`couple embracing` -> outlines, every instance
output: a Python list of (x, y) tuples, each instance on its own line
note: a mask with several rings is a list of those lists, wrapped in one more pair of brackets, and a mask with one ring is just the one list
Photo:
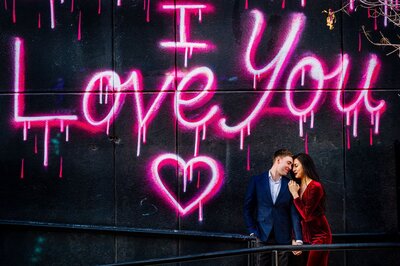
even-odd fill
[[(249, 183), (244, 204), (244, 216), (246, 225), (251, 235), (255, 237), (260, 245), (280, 245), (325, 244), (332, 244), (332, 237), (330, 227), (325, 216), (325, 192), (319, 178), (313, 161), (309, 155), (302, 153), (294, 156), (289, 150), (281, 149), (274, 153), (272, 166), (269, 171), (257, 176), (252, 177)], [(310, 251), (302, 255), (307, 266), (328, 265), (328, 251)], [(291, 265), (290, 252), (279, 252), (279, 265)], [(271, 265), (271, 253), (263, 253), (258, 257), (260, 265)], [(291, 171), (295, 178), (291, 180), (286, 177)], [(294, 251), (293, 255), (300, 255), (302, 251)]]

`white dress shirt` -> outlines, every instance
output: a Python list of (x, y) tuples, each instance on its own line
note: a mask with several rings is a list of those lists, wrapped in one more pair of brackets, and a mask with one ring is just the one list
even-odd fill
[(275, 204), (277, 198), (280, 191), (281, 185), (282, 176), (281, 175), (277, 181), (273, 180), (271, 172), (269, 170), (269, 183), (271, 192), (271, 196), (274, 204)]

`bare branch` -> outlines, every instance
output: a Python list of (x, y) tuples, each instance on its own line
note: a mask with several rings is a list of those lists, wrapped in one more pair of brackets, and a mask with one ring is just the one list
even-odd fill
[(389, 39), (384, 36), (382, 32), (380, 32), (380, 34), (382, 37), (379, 43), (372, 40), (369, 33), (365, 30), (365, 26), (362, 26), (362, 29), (365, 36), (368, 41), (372, 44), (376, 46), (387, 47), (392, 47), (390, 48), (394, 49), (385, 55), (390, 55), (396, 52), (399, 52), (398, 56), (400, 57), (400, 44), (392, 44)]
[[(394, 0), (358, 0), (354, 12), (357, 12), (360, 8), (368, 10), (368, 16), (373, 19), (384, 18), (385, 26), (390, 24), (395, 27), (400, 28), (400, 6), (398, 2)], [(371, 33), (365, 29), (365, 26), (362, 26), (362, 30), (364, 35), (369, 42), (374, 45), (385, 48), (389, 48), (391, 51), (386, 55), (390, 55), (397, 52), (400, 58), (400, 42), (396, 43), (392, 43), (390, 39), (381, 32), (379, 32), (380, 36), (379, 41), (374, 41), (371, 36)], [(341, 11), (349, 15), (346, 8), (350, 5), (350, 1), (340, 9), (333, 12), (335, 13)], [(396, 41), (400, 40), (400, 36), (396, 34), (397, 38)]]

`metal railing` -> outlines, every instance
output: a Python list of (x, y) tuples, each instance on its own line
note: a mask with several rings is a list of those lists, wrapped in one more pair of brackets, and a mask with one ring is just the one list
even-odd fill
[(28, 221), (6, 220), (0, 220), (0, 227), (17, 228), (22, 228), (36, 230), (70, 231), (77, 232), (89, 232), (106, 233), (141, 236), (149, 236), (166, 237), (179, 238), (202, 239), (210, 239), (230, 241), (241, 242), (247, 242), (255, 239), (252, 237), (240, 234), (232, 234), (209, 232), (204, 232), (185, 230), (172, 230), (137, 228), (118, 226), (91, 225), (75, 224), (54, 223), (44, 222)]
[(152, 259), (128, 262), (109, 264), (105, 264), (101, 266), (117, 266), (140, 265), (153, 265), (174, 263), (196, 261), (208, 259), (213, 259), (231, 256), (245, 255), (271, 251), (274, 258), (275, 265), (278, 265), (278, 252), (303, 251), (318, 250), (322, 251), (355, 250), (365, 250), (388, 249), (400, 249), (400, 242), (389, 242), (387, 243), (362, 243), (340, 244), (310, 245), (295, 246), (291, 245), (279, 245), (251, 248), (231, 250), (196, 254), (164, 258)]
[[(300, 246), (284, 245), (280, 245), (257, 247), (253, 247), (255, 242), (255, 238), (246, 235), (238, 234), (232, 234), (183, 230), (174, 230), (152, 229), (115, 226), (72, 224), (9, 220), (0, 220), (0, 228), (9, 228), (13, 229), (54, 231), (110, 234), (123, 235), (131, 235), (141, 237), (162, 237), (167, 238), (190, 239), (222, 240), (232, 242), (244, 242), (248, 243), (249, 248), (236, 249), (170, 257), (109, 264), (103, 264), (108, 266), (131, 265), (153, 265), (195, 261), (220, 258), (233, 256), (257, 254), (263, 252), (271, 252), (273, 256), (273, 261), (277, 262), (278, 252), (288, 252), (296, 250), (305, 251), (315, 250), (328, 251), (336, 251), (390, 249), (400, 249), (400, 239), (399, 234), (375, 233), (339, 234), (333, 234), (334, 242), (339, 244), (319, 245), (304, 245)], [(346, 243), (350, 240), (355, 240), (361, 243)]]

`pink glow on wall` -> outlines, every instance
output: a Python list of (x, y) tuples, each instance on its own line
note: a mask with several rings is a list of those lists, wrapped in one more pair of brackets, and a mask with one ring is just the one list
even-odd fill
[[(253, 78), (256, 89), (256, 81), (266, 81), (257, 103), (246, 112), (247, 116), (234, 126), (226, 124), (230, 111), (226, 109), (222, 118), (222, 107), (212, 102), (217, 86), (215, 73), (209, 67), (197, 67), (177, 74), (170, 72), (165, 73), (165, 78), (155, 96), (145, 104), (143, 81), (139, 70), (131, 71), (124, 84), (116, 72), (110, 71), (97, 72), (93, 75), (84, 90), (81, 106), (84, 117), (72, 115), (25, 116), (25, 96), (24, 46), (22, 39), (16, 38), (14, 44), (14, 122), (19, 126), (23, 126), (22, 139), (27, 142), (30, 126), (44, 128), (44, 141), (43, 164), (48, 167), (49, 158), (50, 132), (55, 127), (65, 134), (65, 142), (69, 141), (69, 126), (73, 124), (92, 132), (102, 130), (109, 134), (110, 127), (114, 122), (123, 106), (125, 98), (124, 92), (133, 87), (133, 107), (136, 111), (137, 135), (137, 156), (140, 155), (142, 144), (146, 143), (147, 132), (153, 120), (157, 115), (168, 94), (168, 90), (173, 88), (175, 81), (177, 86), (172, 103), (176, 120), (179, 126), (195, 134), (193, 158), (186, 162), (174, 153), (161, 155), (154, 160), (151, 169), (152, 179), (161, 196), (182, 215), (188, 214), (198, 208), (199, 214), (199, 222), (203, 220), (203, 205), (219, 191), (223, 178), (223, 169), (210, 157), (201, 155), (200, 142), (205, 139), (207, 127), (212, 127), (210, 132), (226, 137), (239, 136), (240, 151), (247, 147), (246, 171), (250, 171), (250, 144), (245, 141), (245, 137), (251, 135), (251, 126), (255, 127), (263, 114), (275, 115), (274, 111), (268, 106), (277, 83), (283, 75), (287, 64), (299, 41), (306, 19), (301, 13), (290, 16), (288, 29), (282, 34), (282, 44), (272, 59), (263, 66), (256, 66), (255, 61), (257, 49), (262, 39), (266, 23), (261, 12), (255, 10), (250, 13), (254, 21), (249, 41), (244, 54), (244, 67)], [(380, 117), (386, 106), (385, 101), (373, 99), (370, 89), (379, 74), (379, 59), (373, 54), (368, 60), (366, 69), (359, 75), (363, 77), (358, 87), (363, 89), (357, 93), (352, 102), (345, 104), (343, 95), (349, 75), (350, 58), (346, 53), (332, 70), (325, 74), (324, 62), (313, 55), (306, 57), (297, 62), (292, 62), (294, 66), (287, 74), (285, 98), (286, 106), (281, 108), (290, 110), (284, 114), (298, 116), (300, 137), (304, 135), (303, 124), (309, 119), (311, 129), (314, 125), (314, 114), (317, 110), (322, 94), (322, 90), (327, 83), (333, 83), (338, 90), (336, 94), (336, 106), (338, 110), (346, 115), (346, 125), (353, 125), (352, 134), (356, 137), (358, 133), (358, 121), (363, 104), (371, 116), (370, 145), (373, 145), (373, 134), (379, 134)], [(211, 44), (191, 42), (190, 33), (189, 13), (197, 9), (201, 23), (203, 10), (209, 10), (207, 5), (176, 5), (173, 9), (179, 10), (180, 31), (179, 41), (173, 44), (180, 52), (185, 51), (185, 68), (187, 64), (187, 55), (197, 49), (204, 52), (209, 50)], [(197, 170), (197, 182), (193, 182), (199, 191), (188, 203), (184, 204), (172, 193), (160, 172), (163, 167), (176, 165), (183, 173), (183, 189), (183, 193), (187, 193), (187, 189), (193, 180), (193, 172)], [(308, 101), (300, 107), (295, 104), (293, 89), (300, 81), (302, 86), (313, 84), (307, 88), (313, 90)], [(200, 190), (200, 171), (204, 167), (211, 172), (210, 182), (203, 181)], [(99, 107), (97, 103), (101, 104), (107, 112), (99, 118), (95, 113)], [(63, 157), (59, 156), (59, 178), (63, 177)], [(304, 151), (308, 153), (309, 138), (306, 131), (304, 139)], [(350, 129), (346, 127), (347, 148), (350, 149)], [(21, 160), (20, 178), (24, 177), (25, 159)], [(78, 41), (81, 37), (81, 13), (79, 9)], [(34, 139), (34, 153), (38, 154), (36, 133)], [(202, 86), (200, 90), (190, 91), (194, 84)], [(109, 94), (114, 96), (112, 104), (108, 105)], [(50, 0), (51, 7), (54, 8), (54, 0)], [(71, 13), (75, 1), (71, 0)], [(195, 118), (187, 117), (192, 112)], [(148, 14), (150, 1), (147, 0)], [(38, 22), (40, 28), (40, 12)], [(99, 0), (99, 15), (101, 4)]]
[(41, 27), (41, 14), (39, 11), (38, 16), (38, 29), (42, 28)]
[(27, 139), (27, 127), (26, 122), (24, 122), (23, 131), (23, 140), (26, 141)]
[(347, 149), (350, 150), (351, 146), (351, 140), (350, 136), (349, 129), (350, 128), (346, 127), (346, 137)]
[(101, 13), (101, 0), (98, 0), (98, 11), (97, 12), (99, 16)]
[(197, 181), (196, 188), (200, 188), (200, 178), (201, 180), (200, 175), (200, 171), (196, 172), (198, 173), (197, 177)]
[(240, 150), (243, 150), (244, 146), (244, 132), (242, 129), (240, 132)]
[(45, 127), (44, 144), (44, 166), (48, 166), (48, 154), (49, 138), (49, 134), (50, 134), (49, 130), (49, 126), (48, 121), (45, 121)]
[(146, 22), (150, 22), (150, 0), (144, 0), (144, 9), (146, 12)]
[(175, 4), (166, 4), (162, 5), (162, 9), (169, 11), (179, 10), (178, 14), (179, 34), (179, 41), (161, 41), (160, 44), (161, 48), (177, 49), (177, 52), (184, 53), (184, 62), (185, 62), (184, 66), (187, 67), (188, 52), (191, 56), (193, 52), (198, 51), (209, 51), (214, 46), (204, 41), (200, 42), (190, 40), (190, 17), (188, 13), (198, 12), (199, 16), (200, 23), (202, 19), (202, 11), (208, 11), (212, 9), (211, 6), (203, 4), (189, 4), (185, 5)]
[[(304, 14), (293, 14), (288, 20), (288, 26), (283, 30), (281, 46), (264, 66), (256, 66), (255, 60), (258, 47), (262, 39), (266, 23), (261, 12), (255, 10), (249, 13), (254, 23), (244, 55), (244, 67), (253, 78), (256, 89), (256, 81), (265, 82), (261, 95), (254, 107), (250, 107), (246, 117), (234, 126), (227, 125), (228, 110), (223, 113), (219, 105), (211, 102), (217, 88), (215, 73), (209, 67), (198, 67), (176, 74), (167, 72), (163, 82), (156, 94), (146, 105), (144, 102), (143, 81), (139, 70), (131, 71), (124, 84), (116, 72), (110, 71), (95, 73), (91, 78), (85, 89), (82, 99), (83, 122), (78, 121), (78, 117), (53, 115), (43, 116), (24, 116), (24, 91), (25, 87), (24, 66), (24, 51), (23, 42), (17, 37), (15, 41), (14, 104), (14, 120), (20, 127), (23, 123), (23, 140), (27, 140), (31, 122), (36, 127), (44, 127), (44, 166), (48, 165), (48, 153), (51, 128), (57, 126), (62, 133), (65, 127), (65, 140), (69, 142), (69, 125), (73, 123), (84, 129), (90, 128), (109, 131), (124, 103), (125, 91), (133, 87), (134, 91), (134, 107), (136, 111), (138, 139), (137, 146), (137, 155), (139, 157), (142, 143), (146, 143), (146, 133), (152, 121), (157, 115), (168, 94), (167, 90), (177, 84), (173, 102), (174, 114), (179, 126), (195, 133), (194, 158), (186, 162), (175, 154), (172, 160), (170, 155), (166, 157), (161, 156), (155, 160), (156, 168), (152, 167), (152, 175), (161, 194), (180, 214), (184, 215), (199, 207), (199, 220), (203, 219), (203, 204), (218, 191), (222, 178), (222, 170), (215, 166), (216, 162), (209, 157), (200, 156), (200, 135), (202, 131), (202, 139), (206, 139), (206, 129), (211, 125), (211, 134), (215, 132), (225, 137), (239, 136), (240, 150), (247, 146), (246, 170), (250, 170), (250, 145), (244, 139), (251, 134), (251, 126), (256, 127), (258, 119), (266, 113), (273, 115), (276, 113), (268, 105), (273, 96), (273, 92), (282, 76), (287, 77), (285, 100), (287, 106), (280, 108), (290, 110), (284, 114), (298, 116), (300, 136), (303, 136), (303, 124), (309, 119), (311, 129), (314, 125), (314, 116), (321, 98), (324, 85), (333, 83), (338, 90), (336, 94), (337, 108), (347, 116), (346, 124), (353, 124), (352, 136), (357, 136), (357, 123), (363, 103), (371, 116), (371, 125), (375, 126), (370, 132), (379, 133), (380, 114), (384, 111), (385, 104), (383, 100), (377, 101), (372, 98), (370, 88), (375, 81), (379, 70), (379, 61), (375, 55), (371, 55), (366, 68), (361, 74), (360, 90), (351, 104), (343, 104), (343, 95), (349, 75), (350, 57), (346, 54), (329, 73), (325, 73), (324, 62), (315, 56), (308, 56), (297, 62), (292, 61), (294, 67), (285, 74), (285, 68), (300, 39), (305, 21)], [(183, 205), (169, 191), (159, 171), (163, 166), (177, 164), (185, 173), (183, 177), (184, 193), (192, 180), (194, 169), (204, 167), (211, 169), (212, 175), (211, 180), (204, 190), (187, 204)], [(174, 43), (180, 52), (185, 51), (185, 59), (196, 47), (185, 46), (191, 44), (189, 14), (197, 9), (201, 22), (201, 11), (208, 10), (206, 5), (178, 5), (173, 8), (180, 12), (179, 42)], [(299, 83), (312, 91), (309, 100), (300, 107), (295, 105), (293, 88)], [(98, 106), (96, 100), (108, 112), (100, 117), (96, 116)], [(308, 153), (308, 135), (306, 131), (304, 139), (305, 152)], [(108, 98), (109, 93), (116, 97), (109, 107)], [(62, 177), (63, 159), (61, 155), (59, 176)], [(348, 149), (350, 147), (349, 128), (346, 132)], [(78, 37), (80, 35), (81, 11), (79, 11)], [(200, 85), (200, 90), (189, 91), (195, 85)], [(35, 153), (37, 153), (37, 138), (35, 134)], [(195, 118), (188, 117), (191, 111)], [(21, 171), (23, 171), (24, 161), (22, 161)], [(200, 182), (199, 170), (197, 184)], [(372, 143), (372, 133), (369, 141)]]
[(354, 4), (355, 0), (350, 0), (349, 5), (349, 10), (352, 11), (354, 10)]
[(24, 95), (25, 86), (24, 55), (24, 46), (23, 41), (19, 38), (15, 38), (14, 41), (14, 121), (18, 124), (22, 123), (24, 127), (24, 139), (27, 139), (26, 123), (34, 122), (41, 125), (45, 124), (44, 147), (44, 158), (43, 165), (48, 167), (48, 150), (49, 130), (49, 122), (53, 122), (62, 120), (69, 121), (74, 121), (78, 120), (78, 117), (74, 115), (55, 115), (33, 116), (27, 116), (23, 115), (25, 106)]
[[(192, 70), (187, 74), (184, 77), (179, 83), (176, 94), (175, 108), (176, 116), (181, 125), (188, 129), (194, 129), (201, 126), (205, 125), (217, 114), (219, 110), (219, 106), (215, 105), (211, 106), (207, 113), (201, 116), (195, 120), (191, 120), (187, 119), (183, 113), (185, 108), (192, 110), (207, 103), (213, 96), (214, 94), (216, 84), (213, 72), (207, 67), (201, 67)], [(188, 90), (191, 84), (195, 81), (200, 80), (199, 76), (200, 77), (204, 77), (205, 85), (200, 92), (186, 93), (183, 97), (183, 91)], [(188, 99), (184, 98), (193, 95), (195, 96)]]
[(195, 134), (195, 146), (194, 155), (195, 157), (198, 156), (199, 152), (200, 141), (199, 136), (199, 127), (196, 127)]
[(374, 129), (370, 128), (370, 146), (374, 145), (373, 144), (373, 130)]
[(366, 96), (364, 98), (364, 102), (367, 109), (370, 113), (378, 112), (379, 111), (383, 109), (385, 105), (385, 101), (381, 100), (379, 102), (376, 106), (372, 106), (371, 102), (373, 102), (374, 101), (370, 95), (370, 91), (368, 90), (374, 83), (375, 82), (379, 72), (380, 64), (378, 59), (376, 55), (370, 55), (370, 59), (368, 65), (366, 73), (367, 74), (363, 76), (364, 78), (363, 82), (359, 88), (363, 88)]
[(51, 24), (51, 28), (54, 29), (55, 27), (55, 22), (54, 7), (54, 0), (49, 0), (50, 8), (50, 12)]
[(69, 125), (67, 125), (66, 128), (66, 135), (65, 133), (66, 138), (66, 142), (69, 142)]
[(248, 171), (250, 171), (250, 167), (251, 169), (250, 164), (250, 145), (249, 143), (247, 150), (247, 158), (246, 162), (247, 160), (246, 169)]
[(37, 134), (35, 134), (34, 143), (34, 153), (37, 154), (38, 153), (37, 142)]
[(199, 201), (199, 221), (202, 222), (203, 220), (203, 206), (202, 201)]
[(61, 155), (60, 159), (59, 174), (59, 178), (62, 178), (63, 176), (63, 158)]
[(23, 179), (24, 177), (24, 159), (22, 159), (21, 162), (20, 177), (20, 179)]
[(205, 124), (203, 125), (202, 134), (202, 140), (205, 140), (206, 138), (206, 132), (207, 128)]
[(303, 14), (296, 13), (290, 17), (289, 32), (281, 37), (285, 39), (285, 40), (276, 56), (266, 66), (256, 68), (254, 61), (255, 62), (256, 51), (262, 37), (266, 24), (265, 20), (261, 12), (257, 10), (252, 10), (251, 14), (254, 20), (252, 32), (245, 53), (245, 62), (246, 68), (254, 77), (258, 76), (259, 77), (266, 75), (273, 69), (267, 89), (272, 89), (274, 86), (277, 79), (280, 75), (283, 67), (287, 62), (288, 59), (295, 48), (304, 26), (305, 18)]
[(16, 22), (16, 5), (15, 1), (17, 0), (13, 0), (12, 9), (12, 20), (15, 25)]
[(255, 123), (262, 111), (267, 105), (270, 98), (271, 91), (275, 86), (276, 81), (280, 77), (290, 55), (293, 51), (297, 43), (305, 22), (305, 17), (301, 14), (294, 14), (290, 20), (290, 29), (285, 38), (285, 40), (281, 48), (274, 58), (265, 66), (256, 68), (254, 63), (255, 59), (256, 50), (260, 41), (266, 24), (263, 16), (261, 12), (257, 10), (252, 10), (251, 14), (254, 20), (253, 28), (245, 54), (245, 63), (247, 71), (253, 74), (254, 78), (264, 76), (272, 71), (269, 81), (265, 88), (265, 91), (256, 105), (248, 116), (235, 126), (228, 126), (224, 117), (219, 120), (219, 127), (224, 134), (232, 136), (239, 133), (242, 135), (245, 128)]
[(82, 37), (81, 34), (81, 29), (82, 13), (80, 9), (79, 13), (78, 24), (78, 30), (77, 37), (78, 41), (80, 41)]
[[(187, 129), (195, 129), (195, 143), (194, 156), (197, 156), (199, 152), (200, 143), (200, 126), (203, 130), (203, 139), (205, 139), (205, 134), (206, 126), (216, 115), (219, 111), (219, 106), (214, 105), (209, 108), (207, 113), (201, 116), (198, 114), (195, 115), (198, 117), (195, 121), (185, 117), (184, 112), (185, 109), (192, 110), (205, 104), (213, 97), (216, 86), (214, 75), (210, 69), (206, 67), (200, 67), (192, 70), (184, 76), (178, 85), (175, 95), (176, 100), (174, 102), (174, 111), (180, 125)], [(205, 84), (200, 92), (183, 93), (188, 90), (193, 82), (203, 81)]]
[(384, 0), (384, 17), (383, 15), (384, 19), (384, 26), (387, 27), (388, 17), (388, 0)]
[[(332, 71), (332, 72), (325, 74), (325, 75), (324, 79), (328, 81), (332, 79), (336, 78), (337, 82), (333, 84), (333, 87), (340, 89), (340, 90), (346, 86), (349, 74), (348, 71), (349, 62), (349, 57), (347, 54), (343, 54), (338, 60), (338, 64), (337, 65)], [(338, 98), (335, 99), (338, 100)]]
[[(375, 125), (375, 134), (379, 134), (379, 120), (380, 114), (384, 111), (386, 104), (384, 100), (377, 101), (371, 97), (371, 91), (369, 90), (376, 80), (377, 76), (379, 72), (379, 63), (378, 59), (376, 55), (370, 55), (365, 73), (362, 77), (363, 77), (359, 86), (362, 90), (357, 92), (352, 103), (345, 105), (341, 103), (344, 101), (343, 94), (343, 86), (338, 86), (338, 90), (336, 94), (336, 105), (338, 109), (342, 112), (346, 114), (346, 125), (350, 125), (350, 117), (353, 112), (353, 135), (355, 138), (358, 134), (357, 132), (358, 124), (358, 112), (361, 107), (362, 103), (371, 115), (371, 116), (375, 116), (375, 123), (373, 118), (372, 120)], [(346, 55), (343, 61), (344, 63), (342, 68), (345, 73), (341, 76), (346, 75), (347, 77), (348, 63), (348, 59)], [(374, 107), (372, 103), (377, 103)]]
[[(94, 126), (108, 126), (114, 121), (115, 115), (119, 112), (124, 99), (124, 97), (121, 93), (121, 88), (125, 86), (130, 80), (130, 79), (125, 83), (121, 85), (121, 81), (119, 77), (115, 72), (111, 71), (104, 71), (94, 75), (85, 89), (85, 91), (82, 102), (82, 108), (85, 118), (87, 122)], [(112, 107), (109, 112), (105, 115), (103, 119), (96, 120), (92, 115), (90, 106), (93, 101), (93, 98), (98, 98), (91, 92), (97, 89), (100, 90), (100, 86), (104, 86), (105, 85), (109, 86), (116, 90), (114, 103)]]
[(353, 113), (353, 136), (356, 137), (358, 136), (358, 108), (356, 108)]
[[(303, 136), (303, 125), (310, 116), (310, 127), (313, 128), (314, 122), (314, 113), (321, 95), (324, 82), (334, 80), (339, 89), (336, 97), (337, 105), (340, 111), (346, 113), (347, 123), (350, 126), (350, 112), (354, 113), (353, 118), (353, 135), (357, 136), (358, 107), (364, 102), (367, 109), (374, 117), (375, 134), (379, 134), (379, 118), (385, 104), (383, 100), (376, 104), (368, 89), (375, 80), (378, 73), (379, 63), (376, 56), (372, 55), (369, 62), (361, 83), (363, 90), (352, 104), (345, 106), (341, 104), (343, 88), (347, 81), (348, 73), (349, 57), (345, 54), (342, 59), (330, 73), (324, 74), (321, 61), (315, 57), (311, 56), (302, 59), (293, 67), (286, 82), (286, 101), (289, 111), (294, 115), (299, 116), (299, 127), (300, 135)], [(273, 59), (260, 73), (273, 72), (264, 93), (258, 103), (247, 118), (234, 127), (226, 125), (226, 117), (219, 118), (221, 107), (214, 104), (194, 120), (186, 117), (185, 112), (196, 111), (196, 108), (203, 107), (210, 102), (217, 88), (214, 75), (211, 69), (204, 67), (197, 67), (186, 73), (178, 72), (179, 81), (175, 97), (174, 105), (175, 115), (180, 126), (189, 130), (196, 130), (194, 156), (199, 155), (200, 145), (200, 130), (204, 131), (201, 139), (205, 139), (207, 125), (217, 121), (215, 128), (220, 135), (229, 137), (240, 134), (240, 150), (244, 149), (245, 131), (249, 137), (251, 130), (251, 125), (256, 126), (256, 118), (263, 114), (272, 95), (272, 89), (276, 87), (274, 79), (284, 70), (284, 62), (290, 54), (287, 50), (284, 54), (281, 49)], [(132, 71), (128, 79), (122, 84), (118, 75), (112, 71), (105, 71), (96, 74), (92, 77), (86, 87), (82, 102), (82, 107), (85, 120), (90, 125), (92, 129), (105, 128), (108, 135), (110, 126), (118, 115), (124, 101), (123, 91), (133, 87), (135, 91), (135, 106), (137, 111), (138, 131), (138, 137), (137, 156), (139, 156), (141, 144), (146, 142), (146, 131), (153, 118), (157, 115), (158, 111), (165, 99), (167, 89), (174, 84), (175, 74), (166, 73), (166, 77), (161, 89), (150, 103), (150, 107), (145, 111), (142, 96), (142, 79), (139, 71)], [(24, 89), (24, 50), (21, 40), (16, 37), (15, 42), (14, 114), (16, 122), (24, 124), (23, 139), (27, 140), (27, 122), (30, 129), (30, 122), (45, 123), (45, 144), (44, 165), (48, 165), (48, 139), (50, 128), (57, 122), (62, 133), (65, 121), (74, 122), (80, 127), (86, 129), (91, 128), (78, 121), (78, 116), (22, 116), (24, 109), (24, 98), (22, 93)], [(316, 90), (314, 98), (300, 108), (293, 103), (293, 88), (301, 77), (305, 80), (306, 72), (308, 78), (315, 81)], [(108, 90), (114, 91), (115, 100), (111, 108), (106, 114), (100, 118), (95, 117), (93, 105), (97, 98), (94, 91), (98, 90), (99, 102), (103, 104), (103, 91), (105, 90), (105, 101), (107, 105)], [(293, 41), (284, 41), (288, 46), (288, 50), (293, 50), (298, 38), (291, 38), (299, 32), (292, 28), (288, 35)], [(194, 83), (201, 85), (201, 91), (186, 92)], [(292, 24), (300, 25), (302, 20), (293, 16)], [(251, 13), (260, 20), (255, 25), (255, 29), (264, 20), (257, 16), (257, 12)], [(66, 141), (69, 141), (69, 126), (66, 124)], [(259, 30), (253, 30), (253, 39), (248, 42), (255, 44), (254, 31), (260, 34)], [(261, 71), (251, 65), (250, 71)], [(251, 57), (248, 52), (247, 60)], [(303, 27), (297, 26), (299, 30)]]
[(134, 96), (135, 98), (137, 119), (138, 121), (138, 133), (137, 152), (137, 156), (141, 155), (140, 154), (141, 140), (144, 144), (146, 140), (146, 129), (156, 115), (164, 100), (167, 95), (166, 91), (173, 85), (173, 81), (175, 80), (175, 76), (171, 73), (167, 73), (165, 80), (161, 89), (157, 94), (155, 98), (152, 102), (148, 110), (145, 112), (143, 100), (143, 95), (141, 92), (143, 91), (142, 78), (139, 71), (132, 71), (130, 79), (129, 78), (130, 82), (125, 82), (125, 84), (132, 84), (135, 92)]
[[(321, 64), (319, 60), (313, 57), (306, 57), (299, 61), (293, 69), (288, 78), (286, 85), (286, 102), (289, 109), (292, 114), (299, 117), (299, 134), (302, 138), (303, 134), (303, 124), (306, 118), (309, 114), (313, 113), (320, 98), (322, 93), (321, 90), (324, 84), (324, 71)], [(296, 83), (299, 78), (306, 69), (310, 72), (310, 78), (317, 81), (317, 90), (313, 99), (309, 103), (303, 104), (306, 106), (301, 109), (295, 106), (293, 99), (293, 92), (292, 88), (296, 88)]]
[[(222, 184), (223, 178), (223, 171), (216, 161), (209, 157), (205, 156), (200, 156), (193, 158), (186, 162), (180, 157), (178, 155), (169, 153), (158, 156), (152, 163), (151, 168), (151, 178), (155, 185), (161, 196), (167, 200), (167, 202), (183, 216), (191, 212), (199, 206), (205, 203), (218, 192)], [(203, 190), (192, 196), (191, 200), (184, 205), (181, 204), (165, 183), (163, 176), (160, 176), (160, 170), (167, 166), (171, 166), (177, 169), (178, 178), (179, 177), (183, 178), (183, 183), (184, 185), (183, 190), (185, 194), (187, 182), (192, 178), (189, 177), (193, 175), (192, 171), (197, 168), (202, 169), (207, 168), (211, 171), (211, 176), (209, 182)], [(202, 209), (200, 207), (201, 212), (202, 214)], [(202, 219), (202, 215), (200, 215), (201, 219)]]

